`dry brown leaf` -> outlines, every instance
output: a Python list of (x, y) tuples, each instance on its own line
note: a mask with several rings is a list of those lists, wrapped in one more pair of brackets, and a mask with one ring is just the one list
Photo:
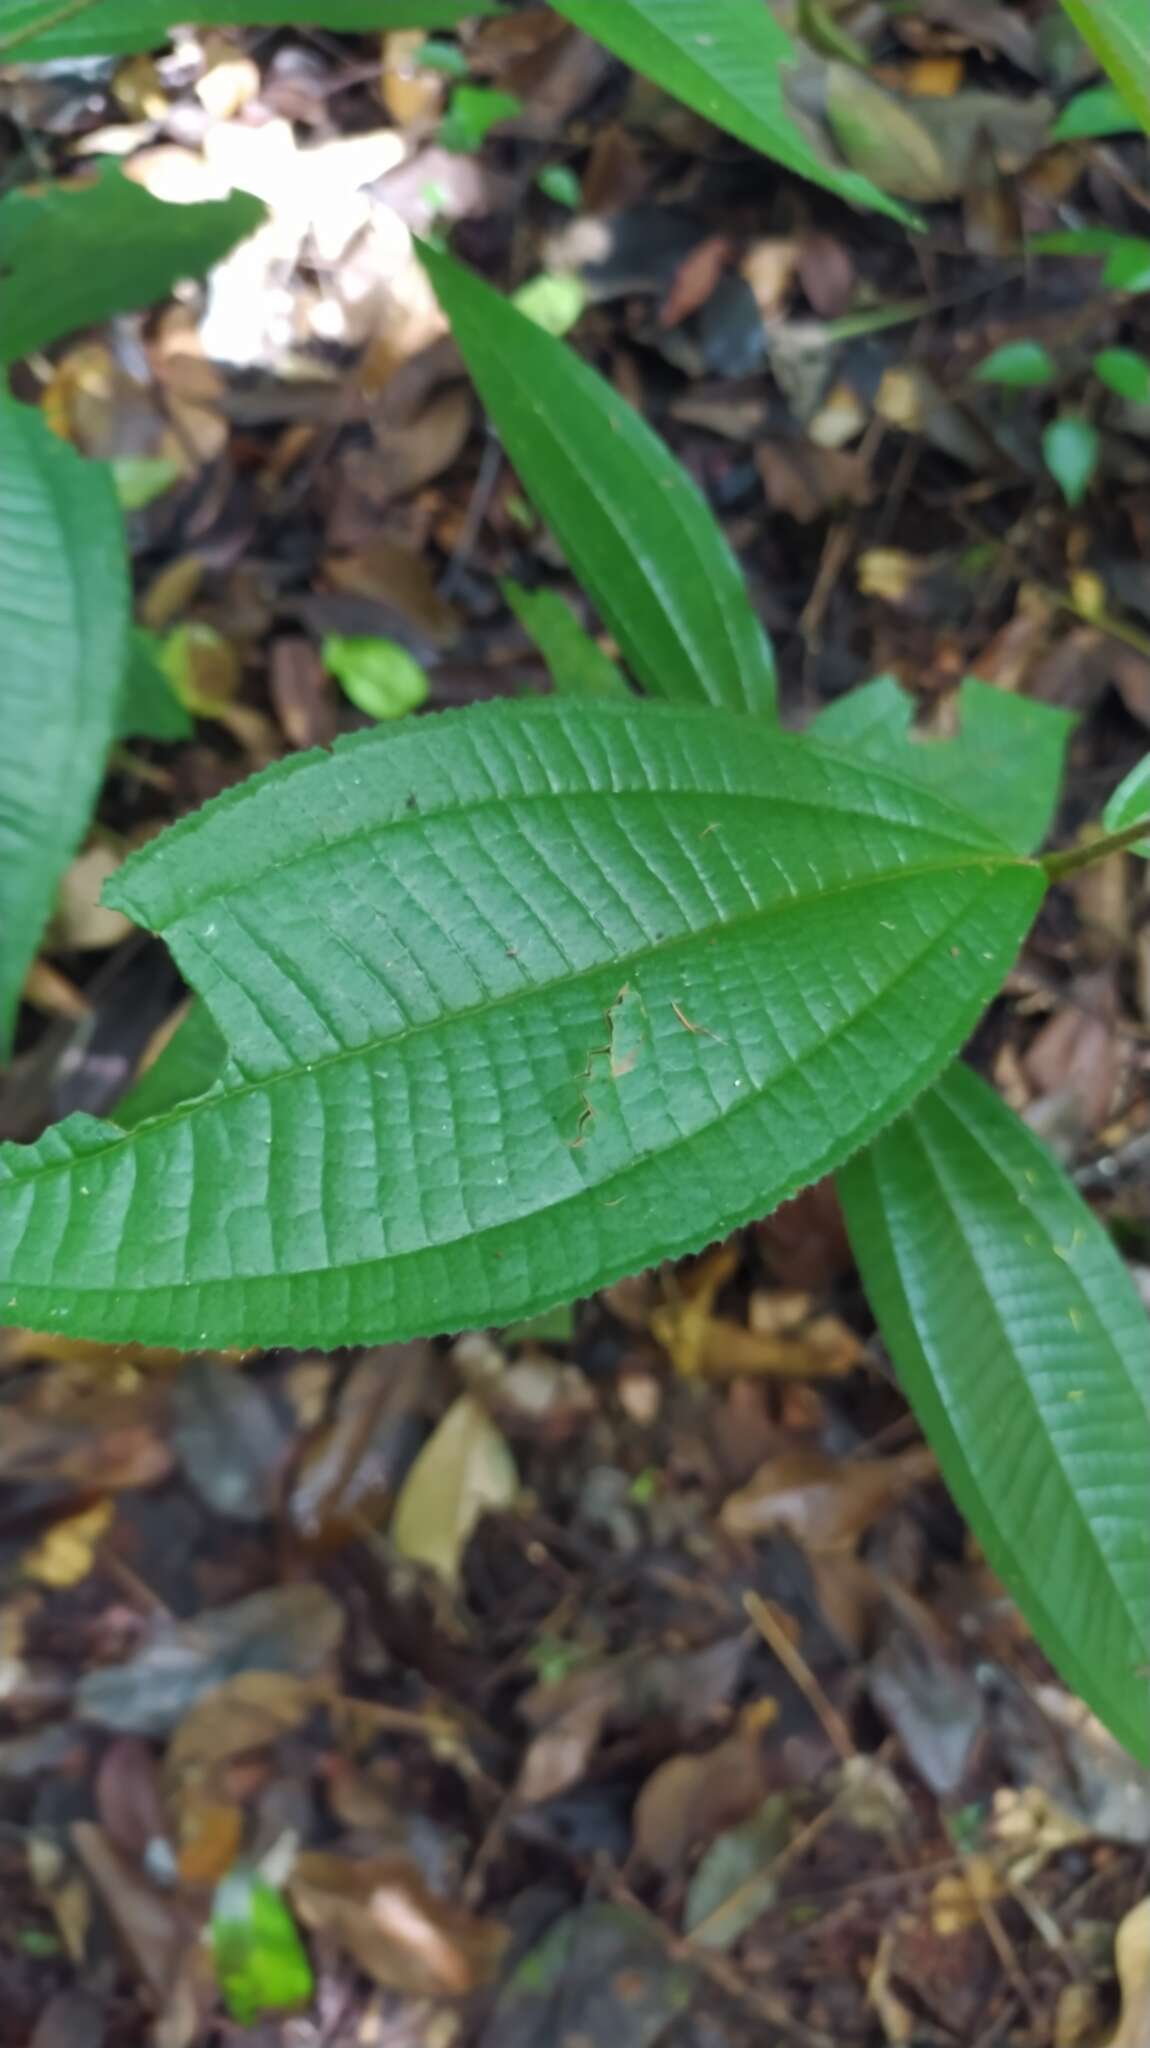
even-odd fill
[(21, 999), (43, 1014), (78, 1021), (92, 1014), (92, 1006), (89, 1000), (77, 986), (43, 958), (34, 961), (26, 977)]
[(121, 864), (121, 856), (104, 842), (96, 841), (70, 863), (61, 880), (56, 905), (46, 939), (50, 946), (62, 951), (101, 951), (116, 945), (134, 929), (131, 922), (120, 912), (108, 908), (101, 903), (100, 896), (104, 886), (117, 872)]
[(733, 245), (726, 235), (714, 234), (697, 243), (678, 268), (658, 312), (658, 325), (670, 329), (686, 320), (710, 299), (733, 255)]
[(810, 441), (789, 443), (771, 442), (760, 444), (755, 451), (755, 460), (768, 500), (774, 509), (787, 513), (799, 523), (808, 524), (825, 514), (827, 508), (840, 504), (865, 505), (873, 494), (866, 460), (860, 451), (821, 447)]
[(435, 1354), (425, 1342), (375, 1348), (361, 1356), (342, 1386), (334, 1417), (305, 1453), (296, 1472), (287, 1508), (292, 1525), (309, 1541), (338, 1545), (369, 1526), (381, 1525), (394, 1502), (398, 1478), (409, 1456), (422, 1398), (435, 1369)]
[(778, 1716), (777, 1702), (767, 1698), (745, 1711), (735, 1732), (709, 1752), (672, 1757), (653, 1772), (641, 1790), (633, 1813), (633, 1845), (636, 1856), (666, 1878), (682, 1872), (691, 1849), (747, 1819), (760, 1805), (768, 1787), (760, 1735)]
[(298, 1856), (288, 1885), (293, 1903), (305, 1925), (333, 1940), (382, 1988), (416, 1996), (462, 1997), (492, 1979), (507, 1941), (505, 1929), (431, 1893), (415, 1865), (407, 1857), (383, 1857), (361, 1862), (320, 1851)]
[(614, 1688), (607, 1683), (598, 1690), (590, 1690), (577, 1697), (529, 1743), (524, 1754), (515, 1790), (517, 1798), (528, 1804), (542, 1803), (581, 1781), (615, 1701)]
[(1106, 2048), (1145, 2048), (1150, 2039), (1150, 1895), (1126, 1914), (1118, 1929), (1115, 1941), (1115, 1960), (1122, 1996), (1121, 2023)]
[(457, 1398), (415, 1461), (399, 1496), (391, 1532), (396, 1547), (404, 1557), (432, 1568), (450, 1585), (456, 1585), (467, 1542), (484, 1513), (511, 1505), (519, 1488), (516, 1466), (507, 1443), (482, 1406), (469, 1394)]
[(753, 243), (741, 260), (740, 271), (750, 288), (761, 313), (766, 318), (777, 317), (785, 305), (791, 290), (799, 264), (799, 247), (792, 238), (771, 237), (760, 239)]
[(183, 1719), (170, 1741), (164, 1763), (164, 1785), (169, 1796), (182, 1800), (202, 1791), (218, 1768), (240, 1755), (268, 1747), (303, 1725), (316, 1708), (331, 1698), (331, 1688), (324, 1679), (302, 1678), (288, 1672), (254, 1670), (240, 1673), (202, 1696)]
[(934, 1932), (944, 1937), (960, 1934), (981, 1923), (984, 1906), (1002, 1896), (1005, 1888), (1000, 1876), (988, 1858), (973, 1855), (966, 1858), (961, 1872), (948, 1873), (937, 1881), (930, 1895), (930, 1918)]
[(812, 1551), (831, 1551), (842, 1546), (852, 1546), (870, 1525), (917, 1485), (934, 1476), (938, 1465), (927, 1446), (914, 1446), (896, 1456), (883, 1459), (837, 1460), (816, 1449), (792, 1451), (764, 1462), (746, 1486), (727, 1498), (720, 1513), (720, 1523), (728, 1534), (746, 1537), (784, 1529)]
[(338, 713), (334, 692), (317, 651), (309, 640), (300, 635), (277, 637), (270, 650), (269, 692), (275, 712), (285, 736), (291, 746), (302, 750), (332, 743), (338, 726)]
[(434, 123), (442, 111), (444, 87), (441, 74), (420, 63), (420, 55), (427, 38), (424, 29), (396, 30), (384, 36), (381, 75), (381, 92), (385, 107), (398, 128), (407, 131)]
[(177, 1970), (179, 1959), (193, 1933), (190, 1919), (171, 1896), (149, 1882), (94, 1823), (79, 1820), (71, 1828), (72, 1842), (137, 1970), (156, 1998), (162, 2000)]
[(113, 1519), (114, 1507), (110, 1500), (101, 1500), (78, 1514), (55, 1523), (22, 1559), (22, 1570), (26, 1576), (47, 1587), (61, 1589), (79, 1585), (94, 1568), (98, 1548)]
[[(444, 473), (464, 448), (473, 421), (473, 402), (468, 388), (455, 383), (433, 395), (412, 419), (398, 422), (376, 414), (372, 424), (378, 458), (369, 475), (368, 494), (374, 504), (381, 507), (410, 494)], [(357, 474), (363, 488), (365, 471), (362, 467)]]
[(458, 636), (461, 625), (456, 611), (439, 596), (426, 557), (382, 537), (354, 553), (330, 557), (324, 567), (328, 579), (335, 589), (374, 600), (389, 607), (404, 621), (426, 635), (437, 646), (449, 646)]

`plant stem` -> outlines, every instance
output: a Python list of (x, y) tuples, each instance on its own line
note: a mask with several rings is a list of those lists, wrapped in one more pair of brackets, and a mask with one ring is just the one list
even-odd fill
[(1060, 881), (1067, 875), (1087, 868), (1143, 839), (1150, 839), (1150, 816), (1123, 828), (1063, 853), (1047, 856), (1042, 863), (1050, 882)]
[(96, 0), (64, 0), (64, 4), (0, 38), (0, 56), (6, 57), (10, 51), (69, 22), (72, 18), (96, 4)]

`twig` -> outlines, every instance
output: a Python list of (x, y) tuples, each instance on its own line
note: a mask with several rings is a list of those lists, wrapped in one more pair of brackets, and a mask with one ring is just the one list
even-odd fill
[(752, 1591), (744, 1595), (744, 1607), (749, 1617), (774, 1654), (807, 1699), (838, 1755), (845, 1762), (853, 1761), (858, 1753), (844, 1720), (828, 1698), (822, 1686), (774, 1613), (769, 1603)]

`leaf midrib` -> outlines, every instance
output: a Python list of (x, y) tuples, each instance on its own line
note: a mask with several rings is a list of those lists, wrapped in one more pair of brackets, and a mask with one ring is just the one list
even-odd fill
[[(666, 804), (681, 800), (752, 806), (814, 815), (821, 823), (830, 815), (897, 832), (920, 834), (961, 848), (972, 863), (1035, 864), (998, 841), (983, 824), (896, 770), (882, 770), (878, 773), (921, 801), (937, 802), (944, 815), (941, 825), (910, 819), (893, 819), (878, 811), (766, 791), (701, 788), (697, 785), (669, 788), (615, 786), (609, 789), (543, 789), (518, 793), (497, 792), (478, 798), (447, 797), (411, 813), (399, 809), (395, 814), (307, 844), (244, 874), (233, 869), (234, 878), (197, 894), (189, 891), (190, 905), (154, 922), (132, 896), (130, 861), (105, 891), (104, 902), (127, 913), (150, 930), (160, 935), (183, 924), (199, 910), (250, 890), (258, 882), (281, 878), (300, 865), (390, 835), (420, 836), (421, 828), (433, 821), (463, 815), (469, 820), (492, 809), (511, 814), (521, 808), (540, 804), (595, 805), (630, 800)], [(189, 841), (213, 824), (210, 808), (170, 827), (161, 844), (170, 849), (174, 833)], [(901, 865), (896, 873), (928, 872), (932, 864)], [(986, 833), (986, 850), (971, 847), (973, 832)], [(848, 751), (828, 748), (841, 764), (849, 761)], [(964, 832), (946, 830), (950, 811)], [(932, 865), (940, 869), (961, 864), (947, 860)], [(135, 858), (152, 860), (151, 850)]]
[[(960, 1208), (947, 1174), (945, 1148), (940, 1152), (920, 1123), (917, 1132), (927, 1163), (956, 1223), (960, 1250), (1009, 1355), (1017, 1357), (1019, 1352), (996, 1296), (983, 1275), (982, 1268), (962, 1226)], [(1129, 1605), (1126, 1590), (1118, 1584), (1114, 1568), (1082, 1507), (1078, 1487), (1067, 1467), (1061, 1448), (1046, 1427), (1046, 1417), (1025, 1370), (1016, 1375), (1045, 1440), (1049, 1446), (1070, 1503), (1072, 1516), (1086, 1534), (1086, 1547), (1095, 1558), (1104, 1581), (1115, 1588), (1129, 1622), (1136, 1627), (1137, 1619)], [(1073, 1267), (1068, 1265), (1082, 1304), (1089, 1310), (1095, 1333), (1095, 1342), (1104, 1341), (1107, 1354), (1121, 1366), (1123, 1378), (1128, 1379), (1124, 1361), (1093, 1300)], [(959, 1126), (963, 1139), (972, 1139), (1000, 1181), (1006, 1177), (997, 1159), (941, 1096), (936, 1101), (946, 1117)], [(1045, 1241), (1048, 1235), (1045, 1224), (1012, 1182), (1008, 1183)], [(947, 1376), (936, 1371), (932, 1360), (932, 1379), (940, 1396), (947, 1383)], [(959, 1434), (951, 1402), (943, 1400), (951, 1427)], [(914, 1319), (921, 1336), (926, 1326), (915, 1315)], [(1050, 1610), (1055, 1625), (1066, 1635), (1054, 1611)], [(983, 1491), (968, 1463), (973, 1484)], [(1150, 1559), (1150, 1544), (1143, 1547)]]
[[(321, 1060), (293, 1067), (263, 1079), (244, 1083), (241, 1088), (212, 1090), (158, 1117), (124, 1132), (121, 1138), (69, 1159), (49, 1161), (8, 1184), (24, 1187), (53, 1174), (71, 1172), (79, 1157), (104, 1158), (132, 1145), (142, 1132), (153, 1132), (179, 1123), (210, 1105), (213, 1109), (223, 1104), (243, 1099), (249, 1095), (266, 1093), (273, 1084), (296, 1080), (303, 1072), (313, 1076), (317, 1071), (354, 1059), (359, 1060), (372, 1056), (373, 1050), (397, 1041), (379, 1040), (354, 1048), (343, 1048)], [(945, 944), (949, 933), (960, 927), (972, 911), (969, 903), (909, 962), (875, 992), (866, 1004), (826, 1032), (819, 1043), (819, 1052), (835, 1043), (846, 1031), (856, 1026), (912, 974), (932, 951)], [(617, 965), (625, 971), (627, 963), (696, 939), (698, 934), (678, 935), (675, 940), (658, 942), (638, 955), (632, 954), (616, 962), (601, 963), (564, 978), (562, 986), (603, 973), (605, 968)], [(523, 1000), (524, 991), (516, 991), (468, 1009), (449, 1013), (452, 1022)], [(761, 1091), (753, 1091), (746, 1096), (730, 1103), (707, 1127), (714, 1128), (728, 1121), (734, 1114), (757, 1106)], [(970, 868), (983, 868), (989, 880), (994, 868), (1035, 867), (1037, 863), (1016, 858), (1001, 860), (988, 870), (985, 862), (973, 861), (966, 864)], [(523, 1218), (510, 1217), (503, 1223), (486, 1226), (482, 1231), (465, 1233), (468, 1241), (512, 1227)], [(854, 881), (835, 891), (822, 892), (817, 899), (797, 899), (805, 904), (831, 894), (847, 894), (880, 879), (891, 880), (890, 875), (879, 878), (868, 878), (865, 884)], [(563, 1202), (584, 1199), (599, 1189), (609, 1187), (612, 1179), (586, 1184), (576, 1195), (562, 1197)], [(673, 1139), (659, 1150), (658, 1156), (667, 1156), (678, 1146), (693, 1141), (699, 1133), (689, 1132)], [(441, 1027), (446, 1020), (441, 1017), (412, 1027), (407, 1037), (422, 1035)], [(296, 1269), (290, 1277), (294, 1279), (327, 1272), (330, 1267)], [(728, 923), (723, 929), (729, 930), (758, 916), (768, 916), (769, 912), (760, 910)], [(340, 1271), (377, 1262), (372, 1259), (349, 1261)], [(796, 898), (770, 908), (781, 911), (796, 908)], [(117, 1291), (142, 1295), (155, 1291), (142, 1287)], [(549, 1213), (561, 1203), (548, 1203), (533, 1214)], [(203, 1285), (228, 1285), (228, 1279), (189, 1283)], [(76, 1293), (101, 1293), (104, 1288), (73, 1288)], [(640, 1159), (657, 1156), (652, 1150), (629, 1163), (633, 1167)], [(439, 1250), (458, 1242), (459, 1238), (445, 1239)], [(949, 872), (955, 872), (954, 864), (935, 864)], [(665, 1255), (671, 1257), (678, 1255), (673, 1244)], [(910, 1105), (902, 1104), (892, 1113), (897, 1114)], [(0, 1203), (6, 1187), (0, 1181)], [(821, 1169), (816, 1165), (811, 1177), (817, 1177)], [(797, 1062), (789, 1060), (789, 1070), (793, 1071)], [(929, 1085), (929, 1078), (922, 1083), (923, 1090)], [(235, 1058), (229, 1049), (228, 1060)], [(805, 1178), (797, 1186), (807, 1185)]]

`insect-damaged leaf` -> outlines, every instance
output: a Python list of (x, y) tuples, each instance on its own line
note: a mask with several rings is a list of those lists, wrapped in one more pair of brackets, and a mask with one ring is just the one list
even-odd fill
[[(119, 871), (113, 902), (164, 936), (228, 1042), (231, 1058), (211, 1091), (129, 1131), (77, 1116), (0, 1162), (0, 1304), (13, 1322), (190, 1344), (358, 1342), (521, 1317), (724, 1234), (833, 1167), (907, 1105), (958, 1046), (997, 987), (1042, 896), (1045, 876), (979, 826), (903, 780), (717, 710), (548, 703), (476, 707), (289, 760), (178, 824)], [(627, 1058), (609, 1058), (622, 1028)]]
[(1125, 1269), (1103, 1230), (1045, 1148), (975, 1074), (957, 1064), (914, 1108), (838, 1175), (852, 1243), (886, 1342), (962, 1512), (1052, 1659), (1103, 1720), (1141, 1757), (1150, 1756), (1150, 1702), (1145, 1667), (1150, 1636), (1150, 1521), (1146, 1509), (1150, 1467), (1150, 1325)]

